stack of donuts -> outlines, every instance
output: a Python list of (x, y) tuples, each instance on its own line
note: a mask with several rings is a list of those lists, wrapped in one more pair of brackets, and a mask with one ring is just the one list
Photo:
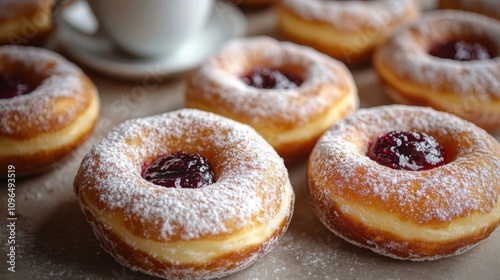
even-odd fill
[[(500, 144), (489, 132), (500, 128), (500, 23), (495, 17), (495, 9), (471, 9), (468, 1), (441, 1), (440, 7), (453, 9), (421, 13), (417, 0), (330, 1), (310, 0), (257, 1), (234, 1), (242, 5), (274, 5), (280, 39), (261, 36), (234, 39), (228, 42), (185, 79), (185, 109), (125, 121), (114, 128), (84, 156), (74, 181), (74, 190), (81, 208), (102, 248), (121, 264), (133, 270), (168, 279), (208, 279), (219, 278), (247, 268), (271, 251), (285, 233), (293, 216), (295, 197), (287, 169), (301, 163), (306, 164), (307, 188), (313, 211), (326, 228), (348, 242), (392, 258), (417, 261), (432, 260), (464, 253), (489, 236), (500, 223)], [(21, 175), (28, 175), (43, 171), (81, 145), (94, 131), (100, 108), (98, 89), (82, 70), (55, 52), (37, 47), (8, 45), (0, 47), (0, 169), (14, 164)], [(401, 104), (361, 109), (357, 86), (351, 70), (371, 62), (388, 97)], [(483, 0), (477, 7), (488, 7), (492, 1)]]

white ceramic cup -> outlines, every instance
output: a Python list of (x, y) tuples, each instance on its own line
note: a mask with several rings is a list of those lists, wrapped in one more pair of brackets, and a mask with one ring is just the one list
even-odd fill
[(99, 24), (99, 31), (116, 45), (115, 46), (129, 54), (140, 57), (150, 57), (166, 55), (181, 47), (184, 41), (201, 30), (212, 12), (215, 0), (87, 0), (90, 7)]

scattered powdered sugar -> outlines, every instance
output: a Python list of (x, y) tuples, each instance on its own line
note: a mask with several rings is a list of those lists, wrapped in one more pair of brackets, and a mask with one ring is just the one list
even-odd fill
[[(19, 64), (30, 71), (29, 75), (42, 78), (41, 83), (30, 93), (8, 99), (0, 99), (0, 110), (2, 117), (0, 121), (0, 134), (10, 136), (29, 135), (49, 131), (71, 122), (78, 117), (78, 113), (86, 108), (88, 102), (85, 101), (86, 95), (82, 94), (83, 86), (81, 79), (83, 74), (81, 70), (61, 56), (49, 50), (33, 47), (9, 46), (1, 46), (0, 51), (0, 74), (7, 65)], [(74, 100), (74, 104), (63, 111), (56, 109), (56, 100), (67, 99)], [(26, 126), (20, 125), (20, 123), (26, 124)]]
[[(352, 76), (347, 68), (340, 62), (309, 48), (262, 36), (242, 39), (234, 39), (226, 44), (215, 56), (208, 60), (190, 80), (186, 92), (186, 100), (195, 100), (203, 104), (210, 104), (212, 108), (222, 115), (239, 116), (252, 126), (268, 122), (268, 126), (292, 125), (298, 125), (306, 123), (344, 96), (345, 92), (356, 92), (356, 87)], [(255, 66), (263, 66), (276, 69), (292, 67), (298, 67), (304, 72), (304, 81), (301, 86), (296, 89), (259, 89), (245, 84), (240, 78)]]
[[(133, 230), (135, 224), (145, 230), (136, 234), (162, 241), (170, 241), (178, 239), (190, 240), (210, 235), (229, 233), (249, 225), (269, 221), (277, 212), (281, 204), (284, 188), (288, 181), (288, 175), (282, 160), (270, 146), (250, 127), (213, 114), (192, 109), (184, 109), (177, 111), (141, 119), (131, 120), (119, 125), (104, 138), (84, 159), (75, 181), (75, 190), (83, 203), (83, 197), (95, 197), (96, 201), (89, 201), (103, 211), (114, 213), (123, 213), (124, 225), (131, 225), (129, 230)], [(204, 188), (194, 189), (184, 189), (166, 188), (149, 183), (140, 176), (143, 164), (152, 158), (179, 150), (197, 153), (207, 158), (216, 173), (217, 182)]]
[[(333, 126), (319, 141), (311, 156), (310, 161), (318, 185), (330, 185), (321, 196), (328, 196), (330, 190), (347, 199), (353, 199), (395, 214), (402, 215), (417, 223), (425, 223), (431, 221), (448, 222), (455, 218), (466, 216), (472, 213), (487, 213), (497, 206), (500, 189), (498, 182), (498, 170), (500, 170), (500, 156), (498, 144), (491, 136), (481, 129), (450, 114), (435, 111), (427, 108), (393, 105), (369, 109), (364, 109)], [(456, 151), (453, 161), (445, 165), (426, 171), (410, 171), (396, 170), (380, 165), (369, 159), (366, 153), (369, 143), (378, 137), (393, 130), (424, 132), (439, 140), (454, 143)], [(342, 178), (332, 186), (332, 178)]]
[[(477, 99), (483, 101), (500, 99), (500, 23), (495, 20), (479, 15), (457, 11), (437, 11), (428, 13), (406, 31), (400, 33), (392, 38), (380, 50), (380, 59), (387, 68), (392, 70), (397, 77), (417, 83), (426, 85), (439, 92), (454, 92), (463, 97)], [(491, 59), (462, 62), (448, 59), (435, 58), (428, 54), (428, 50), (435, 44), (443, 43), (448, 38), (453, 39), (484, 38), (494, 47), (496, 57)]]
[(417, 9), (415, 0), (390, 0), (370, 1), (366, 2), (362, 1), (335, 1), (313, 0), (284, 0), (283, 4), (294, 12), (307, 20), (325, 22), (335, 26), (336, 29), (346, 32), (358, 31), (371, 32), (370, 27), (377, 26), (387, 26), (396, 22), (405, 21), (409, 11)]

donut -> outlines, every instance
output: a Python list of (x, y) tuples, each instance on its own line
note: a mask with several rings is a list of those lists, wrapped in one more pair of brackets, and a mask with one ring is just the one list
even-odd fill
[(193, 109), (182, 109), (158, 115), (126, 121), (115, 128), (85, 156), (75, 178), (74, 189), (84, 213), (102, 247), (121, 264), (133, 270), (168, 279), (209, 279), (221, 277), (243, 269), (261, 258), (275, 246), (288, 227), (294, 207), (294, 194), (283, 161), (266, 141), (250, 127), (215, 114)]
[(262, 36), (241, 39), (234, 39), (226, 44), (220, 51), (202, 65), (199, 70), (187, 80), (185, 92), (185, 103), (187, 107), (200, 109), (213, 112), (250, 125), (258, 131), (276, 150), (284, 158), (287, 165), (296, 163), (305, 159), (321, 134), (335, 122), (357, 109), (358, 103), (357, 89), (350, 72), (342, 63), (308, 48)]
[(7, 170), (8, 165), (13, 165), (18, 176), (40, 172), (66, 155), (85, 141), (93, 131), (99, 114), (99, 99), (95, 85), (81, 70), (58, 54), (45, 49), (35, 47), (6, 45), (0, 47), (0, 169)]
[(480, 15), (466, 12), (438, 10), (425, 15), (421, 20), (395, 36), (377, 50), (374, 56), (373, 65), (388, 95), (398, 103), (426, 106), (455, 114), (488, 130), (494, 130), (500, 127), (500, 22)]
[(0, 45), (9, 44), (22, 45), (39, 43), (49, 35), (53, 28), (52, 10), (55, 0), (2, 0), (0, 3)]
[(442, 9), (451, 9), (460, 10), (478, 13), (500, 20), (500, 6), (497, 0), (439, 0), (439, 7)]
[(416, 261), (433, 260), (463, 253), (491, 234), (500, 222), (500, 183), (498, 179), (498, 171), (500, 167), (500, 144), (485, 131), (471, 123), (450, 114), (423, 107), (400, 105), (388, 105), (361, 110), (336, 124), (321, 137), (312, 152), (307, 167), (308, 192), (316, 215), (327, 228), (340, 237), (353, 244), (393, 258)]
[(349, 64), (357, 64), (369, 60), (376, 46), (383, 42), (388, 36), (401, 26), (416, 20), (420, 12), (418, 4), (415, 0), (390, 0), (368, 1), (334, 1), (312, 0), (283, 0), (277, 9), (278, 29), (285, 38), (294, 42), (312, 47), (337, 59)]
[(256, 8), (270, 6), (275, 4), (280, 0), (230, 0), (236, 5), (241, 6), (247, 8)]

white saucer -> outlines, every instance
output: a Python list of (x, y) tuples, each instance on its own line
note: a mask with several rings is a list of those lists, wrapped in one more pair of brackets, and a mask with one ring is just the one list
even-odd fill
[(109, 41), (100, 39), (86, 40), (76, 33), (94, 33), (97, 28), (97, 24), (86, 1), (81, 0), (62, 10), (58, 18), (59, 25), (58, 34), (59, 42), (67, 53), (77, 62), (87, 66), (101, 73), (122, 79), (142, 79), (146, 76), (167, 76), (184, 73), (197, 67), (210, 55), (216, 51), (224, 42), (234, 37), (244, 36), (246, 30), (246, 19), (243, 13), (232, 5), (218, 1), (206, 26), (200, 33), (190, 39), (175, 53), (162, 57), (148, 59), (128, 57), (117, 51)]

